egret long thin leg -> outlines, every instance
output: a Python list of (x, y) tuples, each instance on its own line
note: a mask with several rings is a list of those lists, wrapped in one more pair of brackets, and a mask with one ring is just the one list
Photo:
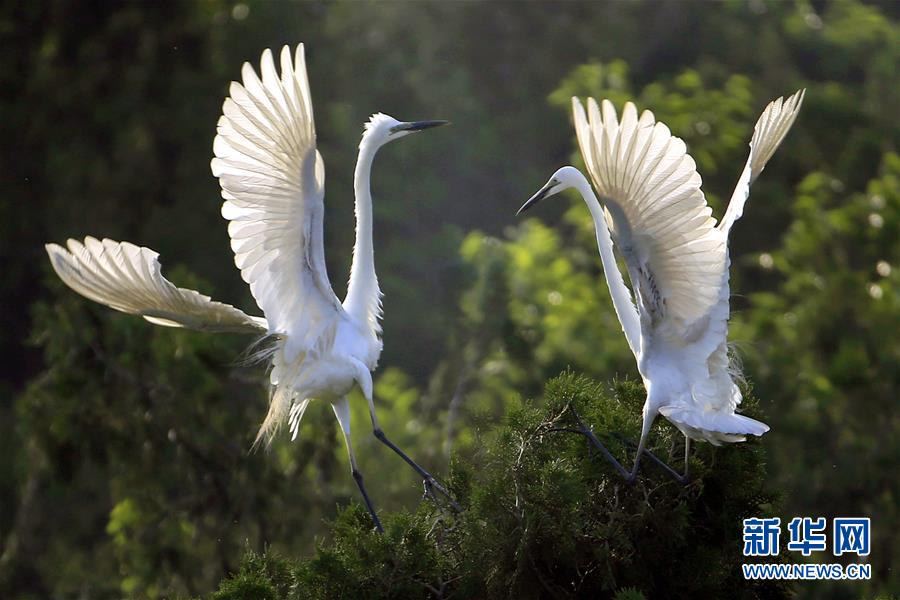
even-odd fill
[(376, 438), (391, 449), (422, 477), (427, 488), (431, 488), (438, 491), (447, 498), (448, 502), (453, 509), (457, 511), (461, 511), (461, 507), (452, 497), (447, 489), (441, 484), (427, 471), (420, 466), (386, 436), (376, 423), (373, 432)]
[(358, 377), (358, 381), (369, 406), (371, 420), (375, 437), (392, 450), (399, 456), (423, 478), (426, 494), (429, 495), (430, 490), (436, 490), (446, 497), (451, 507), (458, 512), (462, 510), (460, 506), (452, 497), (447, 489), (442, 485), (427, 471), (420, 466), (386, 436), (379, 424), (376, 413), (372, 393), (372, 388), (369, 370), (360, 367)]
[(362, 496), (377, 531), (383, 534), (383, 528), (378, 517), (364, 484), (363, 476), (358, 467), (352, 444), (350, 430), (350, 422), (349, 405), (346, 398), (343, 398), (331, 405), (338, 420), (343, 434), (349, 457), (352, 476)]
[(383, 533), (383, 528), (364, 485), (363, 477), (361, 473), (357, 468), (353, 467), (351, 471), (354, 479), (363, 498), (367, 509), (374, 523), (376, 529), (379, 533)]
[[(573, 407), (570, 407), (578, 425), (580, 433), (587, 437), (594, 447), (598, 449), (604, 457), (628, 483), (633, 483), (637, 476), (641, 456), (645, 454), (674, 478), (681, 483), (685, 483), (688, 475), (680, 475), (646, 448), (646, 442), (653, 418), (645, 418), (641, 436), (635, 455), (635, 459), (631, 472), (627, 471), (586, 425)], [(633, 448), (634, 444), (618, 434), (616, 437)]]
[(346, 441), (351, 464), (351, 474), (362, 496), (367, 509), (374, 523), (376, 529), (379, 533), (383, 533), (383, 528), (375, 510), (372, 502), (365, 487), (363, 476), (357, 466), (349, 435), (345, 435), (345, 441)]
[[(685, 484), (689, 481), (689, 464), (690, 438), (685, 437), (686, 441), (685, 446), (685, 470), (683, 474), (680, 474), (674, 469), (648, 449), (644, 448), (642, 454), (646, 455), (650, 460), (661, 468), (674, 479), (680, 483)], [(622, 435), (614, 434), (617, 439), (632, 449), (636, 448), (636, 444), (632, 441), (627, 439)]]
[(609, 451), (601, 441), (596, 437), (592, 431), (582, 420), (573, 407), (572, 412), (575, 418), (579, 428), (579, 432), (587, 438), (595, 448), (599, 450), (604, 457), (622, 477), (628, 480), (632, 479), (629, 473), (613, 455)]
[(633, 467), (628, 479), (630, 483), (636, 479), (641, 457), (646, 452), (645, 448), (652, 419), (648, 419), (645, 417), (641, 435), (635, 455)]

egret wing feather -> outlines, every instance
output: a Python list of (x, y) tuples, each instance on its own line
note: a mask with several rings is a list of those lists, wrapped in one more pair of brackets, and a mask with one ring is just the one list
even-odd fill
[(801, 107), (805, 94), (805, 89), (801, 89), (785, 100), (781, 97), (769, 103), (756, 123), (750, 145), (750, 153), (745, 166), (734, 191), (725, 214), (718, 227), (727, 237), (734, 222), (742, 216), (744, 206), (749, 196), (751, 185), (764, 169), (767, 163), (784, 139), (795, 121)]
[[(718, 227), (727, 239), (731, 226), (741, 216), (752, 185), (787, 134), (796, 119), (803, 101), (805, 90), (800, 90), (785, 100), (781, 97), (769, 103), (756, 123), (750, 145), (750, 154), (725, 214)], [(730, 254), (727, 254), (718, 303), (710, 312), (704, 336), (695, 346), (699, 357), (708, 356), (707, 362), (710, 384), (714, 389), (710, 394), (700, 390), (695, 391), (695, 396), (715, 398), (714, 408), (734, 411), (741, 401), (740, 389), (732, 382), (731, 372), (732, 368), (726, 342), (730, 312), (729, 302), (730, 290), (729, 280)]]
[(645, 331), (663, 331), (677, 338), (689, 338), (695, 323), (702, 319), (718, 301), (726, 256), (725, 239), (715, 227), (715, 221), (700, 189), (701, 179), (683, 141), (676, 137), (647, 110), (639, 116), (633, 103), (626, 103), (620, 122), (612, 104), (605, 99), (600, 106), (592, 99), (588, 99), (586, 127), (582, 116), (584, 109), (578, 99), (573, 99), (580, 147), (594, 185), (603, 199), (606, 217), (616, 245), (625, 260), (640, 312), (642, 327)]
[(270, 332), (286, 336), (286, 359), (290, 362), (298, 353), (314, 350), (326, 329), (335, 324), (342, 310), (329, 281), (325, 265), (323, 237), (324, 203), (324, 164), (316, 148), (316, 135), (302, 43), (293, 58), (287, 45), (281, 51), (279, 76), (271, 50), (263, 53), (260, 66), (261, 78), (247, 62), (242, 68), (242, 83), (232, 83), (217, 129), (211, 166), (214, 175), (219, 178), (223, 196), (222, 216), (230, 221), (228, 229), (236, 264), (268, 321)]
[(54, 243), (45, 245), (53, 268), (64, 283), (83, 296), (122, 312), (138, 315), (155, 324), (172, 327), (182, 327), (206, 331), (252, 333), (264, 333), (267, 329), (266, 319), (253, 317), (230, 305), (214, 301), (210, 297), (193, 290), (178, 287), (162, 276), (157, 252), (125, 242), (87, 237), (83, 243), (73, 239), (68, 240), (66, 249)]

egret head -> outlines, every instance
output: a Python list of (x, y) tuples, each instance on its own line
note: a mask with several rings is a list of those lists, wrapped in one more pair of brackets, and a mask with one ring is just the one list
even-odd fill
[(365, 124), (365, 131), (363, 137), (363, 142), (368, 142), (379, 146), (413, 133), (448, 124), (448, 121), (440, 120), (430, 120), (407, 122), (403, 122), (383, 113), (376, 113), (370, 117), (369, 121)]
[(542, 188), (523, 204), (521, 208), (517, 211), (517, 215), (529, 209), (545, 198), (552, 196), (572, 187), (576, 187), (578, 180), (584, 178), (577, 169), (571, 166), (565, 166), (556, 171)]

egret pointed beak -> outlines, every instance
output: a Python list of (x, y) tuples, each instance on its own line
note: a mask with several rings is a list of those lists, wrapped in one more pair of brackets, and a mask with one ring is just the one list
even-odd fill
[(416, 132), (449, 124), (449, 121), (443, 120), (423, 120), (425, 121), (406, 122), (396, 125), (390, 129), (390, 133), (397, 133), (403, 131)]
[(515, 216), (517, 216), (526, 211), (551, 194), (551, 189), (557, 184), (552, 179), (520, 207)]

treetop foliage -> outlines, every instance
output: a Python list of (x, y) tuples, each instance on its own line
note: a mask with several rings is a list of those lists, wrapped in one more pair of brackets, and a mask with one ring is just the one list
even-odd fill
[[(771, 511), (776, 497), (764, 487), (765, 471), (758, 441), (726, 449), (705, 445), (691, 459), (695, 480), (683, 487), (654, 466), (648, 466), (634, 485), (627, 485), (580, 434), (572, 433), (579, 422), (589, 423), (621, 459), (632, 460), (627, 445), (603, 432), (618, 432), (633, 440), (639, 437), (643, 387), (625, 380), (610, 387), (569, 372), (549, 381), (541, 401), (520, 403), (509, 411), (502, 425), (481, 435), (480, 468), (454, 462), (449, 483), (464, 509), (457, 515), (431, 502), (422, 502), (415, 513), (401, 512), (386, 516), (384, 535), (374, 532), (369, 515), (357, 503), (341, 512), (331, 526), (331, 540), (320, 543), (311, 558), (290, 561), (275, 553), (247, 553), (237, 574), (223, 582), (211, 597), (220, 600), (254, 597), (279, 598), (538, 598), (613, 597), (617, 598), (698, 597), (787, 597), (788, 588), (780, 584), (756, 584), (743, 581), (739, 565), (743, 560), (741, 534), (732, 523)], [(684, 436), (667, 424), (653, 439), (652, 450), (668, 461), (678, 461)]]

